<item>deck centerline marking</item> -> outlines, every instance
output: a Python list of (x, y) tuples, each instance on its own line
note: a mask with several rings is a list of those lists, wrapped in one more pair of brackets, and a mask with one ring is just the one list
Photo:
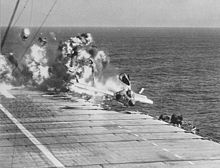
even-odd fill
[(65, 168), (65, 167), (51, 152), (42, 144), (41, 143), (41, 142), (37, 140), (38, 139), (34, 137), (33, 134), (28, 131), (14, 116), (1, 104), (0, 105), (0, 110), (14, 123), (27, 138), (42, 152), (55, 166), (55, 167), (60, 168)]

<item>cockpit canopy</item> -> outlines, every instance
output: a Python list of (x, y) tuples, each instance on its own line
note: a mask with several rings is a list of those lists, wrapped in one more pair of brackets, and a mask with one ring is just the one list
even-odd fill
[(125, 84), (129, 86), (130, 86), (130, 79), (129, 75), (125, 73), (122, 73), (119, 75), (119, 79)]

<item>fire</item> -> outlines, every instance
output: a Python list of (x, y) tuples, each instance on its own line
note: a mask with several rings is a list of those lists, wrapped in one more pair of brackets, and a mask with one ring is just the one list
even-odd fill
[(9, 62), (4, 55), (0, 55), (0, 82), (3, 83), (3, 82), (8, 83), (12, 82), (13, 78), (12, 73), (12, 67)]
[(34, 44), (31, 48), (31, 52), (30, 54), (26, 54), (24, 58), (25, 65), (32, 74), (32, 80), (33, 84), (35, 84), (39, 85), (43, 83), (45, 79), (48, 79), (49, 77), (49, 70), (48, 72), (49, 66), (46, 64), (48, 63), (46, 55), (46, 49), (43, 47), (37, 46), (39, 45)]
[(75, 37), (71, 37), (67, 40), (63, 42), (58, 46), (57, 55), (53, 55), (54, 59), (51, 59), (52, 56), (47, 55), (47, 46), (35, 44), (30, 48), (30, 53), (25, 55), (22, 60), (18, 63), (19, 77), (13, 76), (13, 63), (9, 63), (5, 57), (3, 56), (0, 57), (0, 75), (2, 81), (11, 81), (14, 79), (23, 78), (23, 81), (29, 81), (28, 84), (37, 87), (46, 86), (43, 88), (49, 89), (54, 88), (59, 89), (63, 87), (72, 91), (81, 92), (80, 90), (74, 87), (72, 83), (77, 82), (100, 89), (107, 90), (115, 92), (119, 91), (124, 88), (120, 81), (119, 83), (118, 77), (111, 66), (109, 66), (110, 62), (110, 57), (103, 51), (97, 48), (93, 39), (92, 35), (89, 33), (84, 33)]

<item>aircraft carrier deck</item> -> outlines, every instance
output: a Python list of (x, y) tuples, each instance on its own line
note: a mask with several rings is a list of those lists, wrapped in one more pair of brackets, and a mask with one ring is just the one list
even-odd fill
[(208, 168), (219, 168), (220, 162), (220, 144), (204, 139), (196, 134), (187, 133), (182, 129), (170, 125), (164, 122), (156, 120), (150, 116), (141, 114), (129, 114), (125, 112), (108, 111), (104, 110), (97, 106), (76, 97), (72, 97), (64, 95), (52, 95), (37, 91), (33, 91), (26, 89), (15, 89), (10, 91), (11, 94), (7, 93), (0, 94), (0, 168), (43, 168), (62, 167), (87, 168), (169, 168)]

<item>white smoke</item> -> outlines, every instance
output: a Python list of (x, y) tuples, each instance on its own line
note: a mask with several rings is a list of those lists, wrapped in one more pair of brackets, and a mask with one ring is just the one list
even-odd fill
[(13, 79), (12, 72), (12, 68), (13, 68), (11, 64), (10, 66), (10, 64), (6, 58), (6, 56), (0, 54), (0, 83), (4, 82), (9, 83), (11, 83)]
[[(39, 86), (46, 85), (46, 89), (54, 88), (59, 89), (64, 87), (73, 91), (77, 92), (81, 92), (79, 88), (72, 86), (77, 82), (100, 89), (108, 91), (117, 92), (123, 89), (124, 85), (119, 81), (117, 74), (114, 69), (110, 65), (110, 57), (103, 51), (94, 46), (94, 42), (91, 33), (85, 33), (78, 36), (70, 38), (64, 42), (58, 47), (58, 51), (57, 55), (47, 55), (47, 46), (42, 46), (35, 44), (30, 48), (30, 53), (25, 55), (19, 63), (20, 70), (18, 74), (24, 78), (22, 81), (28, 81), (27, 83), (37, 87)], [(3, 81), (11, 81), (14, 79), (12, 73), (13, 66), (8, 63), (6, 58), (0, 57), (0, 76)], [(24, 82), (21, 84), (25, 84)], [(50, 34), (54, 35), (53, 33)]]
[[(124, 85), (119, 81), (117, 74), (113, 71), (115, 71), (110, 65), (109, 67), (110, 62), (110, 58), (104, 51), (99, 49), (95, 46), (90, 44), (94, 44), (93, 39), (91, 35), (87, 33), (87, 39), (80, 37), (72, 37), (68, 40), (63, 43), (64, 44), (61, 50), (61, 58), (66, 59), (65, 65), (67, 68), (67, 74), (73, 77), (70, 81), (69, 87), (70, 89), (80, 93), (80, 90), (73, 86), (71, 86), (72, 81), (77, 82), (100, 89), (108, 91), (117, 92), (123, 89)], [(73, 54), (74, 56), (73, 60), (74, 60), (72, 65), (71, 62), (72, 61), (68, 55), (70, 55)], [(76, 47), (78, 47), (77, 49), (76, 51)], [(75, 55), (77, 51), (77, 55)]]
[(35, 44), (29, 49), (31, 50), (30, 54), (26, 54), (24, 57), (24, 63), (28, 70), (32, 75), (32, 80), (33, 84), (38, 85), (42, 84), (44, 81), (44, 80), (49, 78), (49, 74), (48, 70), (49, 68), (47, 64), (48, 62), (46, 55), (46, 49), (45, 47), (41, 47)]

